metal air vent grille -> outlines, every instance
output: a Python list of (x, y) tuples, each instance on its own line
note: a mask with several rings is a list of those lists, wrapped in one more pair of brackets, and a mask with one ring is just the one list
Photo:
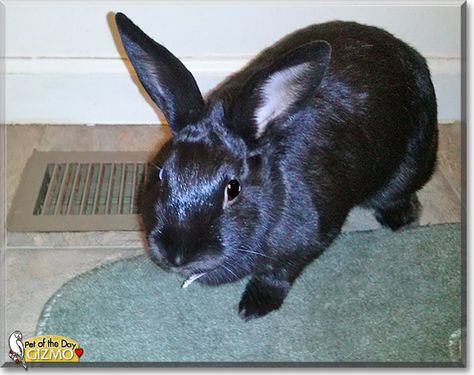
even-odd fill
[(147, 171), (146, 154), (134, 152), (41, 152), (35, 151), (27, 164), (11, 208), (7, 223), (8, 229), (14, 231), (83, 231), (106, 230), (139, 230), (138, 219), (139, 209), (137, 200), (143, 178)]

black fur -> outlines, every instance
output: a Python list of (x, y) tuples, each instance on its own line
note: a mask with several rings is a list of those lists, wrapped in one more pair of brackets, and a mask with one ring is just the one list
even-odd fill
[[(287, 36), (260, 54), (242, 70), (228, 78), (204, 100), (190, 72), (167, 50), (150, 39), (124, 15), (119, 13), (116, 20), (124, 46), (144, 86), (163, 111), (175, 135), (158, 153), (153, 162), (156, 169), (146, 183), (142, 207), (143, 217), (151, 258), (162, 267), (186, 276), (206, 272), (197, 282), (213, 285), (234, 281), (248, 275), (252, 276), (239, 304), (239, 312), (244, 319), (262, 316), (280, 307), (293, 283), (307, 265), (325, 250), (339, 233), (350, 209), (358, 205), (373, 208), (379, 222), (395, 230), (416, 220), (420, 211), (416, 193), (430, 178), (435, 167), (437, 147), (437, 111), (435, 94), (425, 59), (412, 48), (383, 30), (350, 22), (332, 22), (310, 26)], [(238, 179), (243, 190), (232, 205), (224, 207), (224, 190), (230, 179)]]

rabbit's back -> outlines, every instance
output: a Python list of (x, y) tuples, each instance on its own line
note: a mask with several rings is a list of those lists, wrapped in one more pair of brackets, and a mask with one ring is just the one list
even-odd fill
[[(437, 142), (437, 117), (435, 93), (425, 59), (413, 48), (381, 29), (352, 22), (335, 21), (323, 24), (309, 26), (290, 34), (263, 51), (242, 70), (231, 76), (210, 96), (210, 100), (223, 100), (230, 112), (234, 107), (233, 102), (242, 88), (254, 76), (293, 49), (316, 40), (325, 40), (331, 47), (331, 60), (323, 78), (313, 97), (300, 105), (298, 111), (283, 122), (272, 124), (272, 131), (262, 137), (268, 137), (267, 154), (272, 171), (272, 182), (285, 175), (280, 185), (287, 200), (281, 203), (287, 217), (292, 217), (295, 211), (303, 212), (300, 216), (309, 217), (315, 208), (322, 220), (329, 220), (328, 227), (337, 227), (342, 224), (349, 210), (354, 206), (368, 201), (378, 194), (384, 195), (387, 185), (396, 184), (395, 189), (416, 191), (430, 178), (435, 165)], [(293, 202), (304, 202), (297, 210)]]
[(210, 100), (224, 100), (230, 110), (239, 91), (254, 75), (295, 48), (316, 40), (325, 40), (331, 47), (331, 59), (324, 78), (311, 99), (301, 104), (297, 113), (280, 124), (273, 124), (269, 152), (274, 152), (273, 159), (284, 169), (293, 170), (295, 174), (303, 177), (301, 184), (308, 186), (315, 196), (314, 201), (332, 204), (334, 199), (338, 199), (338, 205), (350, 207), (365, 201), (381, 187), (396, 171), (405, 158), (421, 158), (428, 159), (424, 180), (417, 181), (420, 186), (431, 174), (437, 136), (436, 98), (428, 69), (424, 58), (415, 50), (389, 33), (381, 29), (352, 22), (336, 21), (310, 26), (290, 34), (263, 51), (242, 70), (231, 76), (210, 96)]

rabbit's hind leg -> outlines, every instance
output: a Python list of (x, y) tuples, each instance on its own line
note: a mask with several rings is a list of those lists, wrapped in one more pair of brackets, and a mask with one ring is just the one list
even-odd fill
[(402, 196), (395, 200), (383, 203), (375, 207), (375, 217), (379, 223), (395, 231), (403, 228), (407, 226), (413, 226), (418, 224), (422, 209), (416, 193), (413, 193), (408, 195)]
[(366, 205), (375, 209), (375, 216), (379, 223), (390, 228), (395, 231), (409, 225), (417, 224), (421, 213), (421, 205), (416, 194), (430, 179), (435, 171), (437, 158), (438, 132), (436, 125), (436, 119), (434, 118), (427, 123), (419, 125), (407, 146), (407, 151), (404, 157), (389, 180), (385, 183), (383, 187), (370, 198)]

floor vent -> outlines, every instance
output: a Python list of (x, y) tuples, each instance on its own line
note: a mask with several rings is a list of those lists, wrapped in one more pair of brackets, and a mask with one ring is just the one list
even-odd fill
[(143, 178), (147, 173), (146, 153), (136, 152), (41, 152), (35, 151), (29, 161), (23, 173), (20, 185), (13, 200), (7, 222), (7, 228), (12, 231), (86, 231), (109, 230), (139, 230), (137, 198)]

